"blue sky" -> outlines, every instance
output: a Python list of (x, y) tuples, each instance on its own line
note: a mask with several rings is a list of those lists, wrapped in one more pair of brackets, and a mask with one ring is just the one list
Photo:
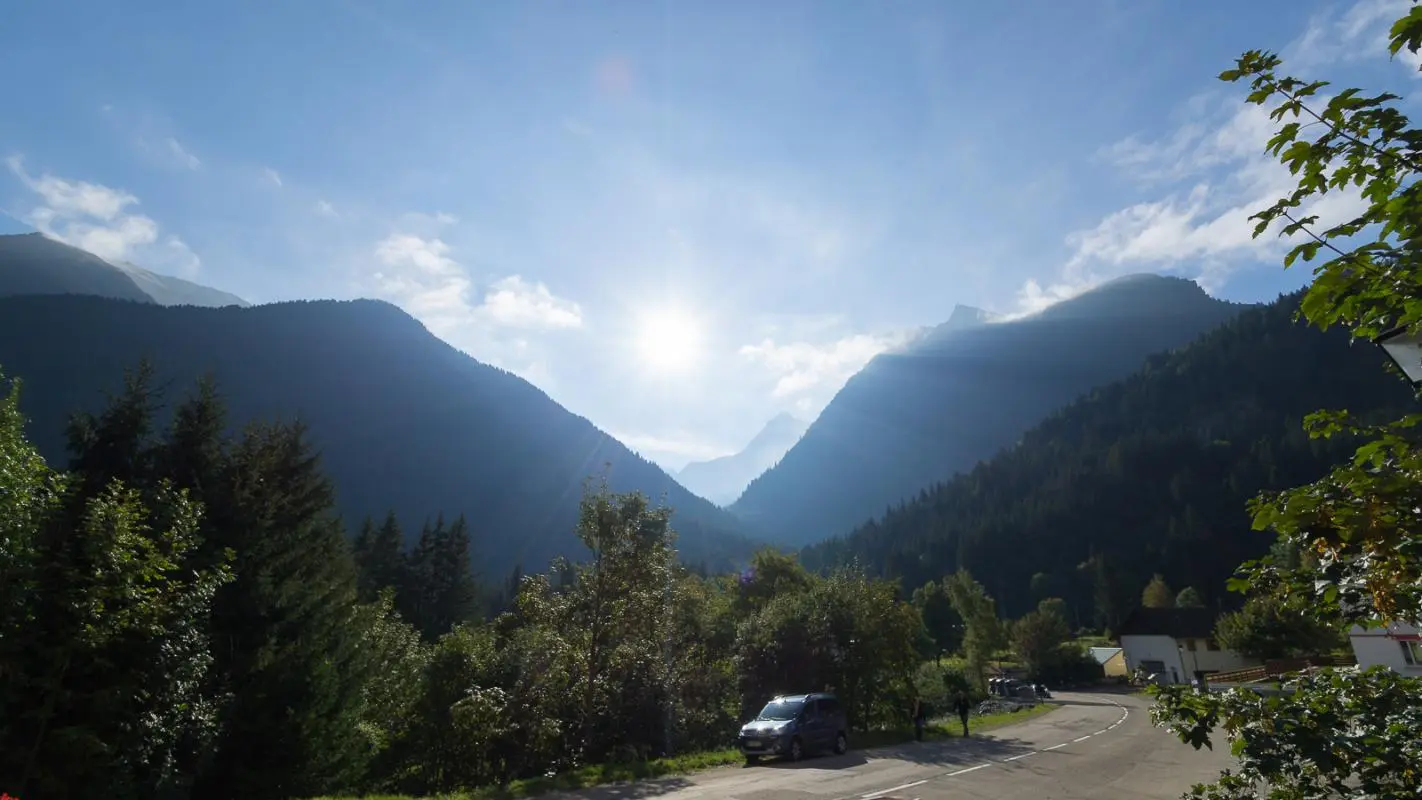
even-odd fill
[[(49, 2), (8, 7), (0, 31), (0, 71), (11, 76), (0, 126), (0, 233), (39, 229), (97, 251), (234, 292), (256, 302), (312, 297), (385, 297), (470, 354), (518, 373), (647, 455), (671, 466), (736, 450), (779, 410), (812, 416), (869, 357), (965, 304), (1015, 314), (1120, 274), (1152, 270), (1195, 277), (1213, 294), (1237, 300), (1268, 299), (1302, 284), (1306, 272), (1280, 270), (1276, 241), (1250, 241), (1245, 218), (1289, 184), (1261, 155), (1269, 121), (1214, 76), (1248, 47), (1280, 50), (1301, 75), (1408, 93), (1415, 82), (1415, 60), (1388, 61), (1380, 37), (1408, 0), (1165, 3), (1130, 0), (999, 2), (497, 2), (329, 0), (175, 3)], [(1322, 211), (1344, 214), (1356, 200), (1341, 196)]]

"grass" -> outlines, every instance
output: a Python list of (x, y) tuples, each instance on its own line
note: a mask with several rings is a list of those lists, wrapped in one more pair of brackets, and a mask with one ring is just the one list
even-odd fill
[[(506, 786), (484, 787), (465, 792), (427, 796), (426, 800), (511, 800), (531, 797), (553, 791), (568, 791), (613, 783), (687, 774), (717, 767), (743, 763), (743, 757), (737, 749), (727, 749), (631, 763), (593, 765), (564, 773), (515, 781)], [(975, 733), (1023, 721), (1046, 713), (1056, 706), (1040, 704), (1029, 709), (970, 718), (970, 730)], [(852, 748), (858, 750), (911, 742), (915, 736), (912, 727), (896, 729), (883, 729), (857, 733), (852, 736)], [(935, 720), (925, 728), (924, 741), (938, 741), (961, 737), (961, 730), (956, 718)], [(362, 800), (416, 800), (405, 795), (365, 795)], [(356, 800), (352, 798), (317, 798), (314, 800)]]

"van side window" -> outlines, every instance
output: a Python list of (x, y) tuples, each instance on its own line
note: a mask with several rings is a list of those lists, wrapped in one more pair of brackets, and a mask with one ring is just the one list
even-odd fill
[(840, 709), (839, 704), (836, 698), (819, 698), (819, 708), (822, 713), (831, 714), (839, 713)]
[(820, 714), (820, 704), (824, 701), (815, 699), (810, 699), (806, 701), (804, 708), (804, 716), (808, 719), (814, 719)]

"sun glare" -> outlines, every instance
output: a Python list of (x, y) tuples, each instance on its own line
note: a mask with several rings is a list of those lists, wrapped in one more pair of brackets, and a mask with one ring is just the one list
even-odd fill
[(642, 320), (638, 336), (638, 348), (646, 366), (654, 371), (663, 373), (685, 371), (695, 361), (700, 344), (700, 331), (696, 320), (685, 312), (668, 310), (648, 315)]

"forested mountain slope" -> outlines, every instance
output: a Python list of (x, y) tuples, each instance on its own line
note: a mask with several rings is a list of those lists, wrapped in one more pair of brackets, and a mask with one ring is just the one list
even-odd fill
[(847, 532), (921, 490), (971, 468), (1015, 440), (1033, 424), (1090, 389), (1127, 376), (1150, 354), (1182, 346), (1245, 308), (1211, 298), (1190, 280), (1139, 274), (1114, 281), (1034, 315), (1007, 322), (985, 322), (981, 311), (965, 321), (951, 320), (900, 351), (878, 355), (842, 389), (805, 434), (777, 465), (753, 482), (731, 509), (767, 538), (799, 546)]
[(63, 429), (70, 412), (100, 408), (106, 391), (120, 388), (123, 371), (149, 356), (176, 403), (199, 376), (212, 371), (235, 423), (274, 418), (305, 420), (336, 487), (339, 507), (353, 529), (362, 517), (394, 510), (412, 534), (426, 517), (466, 515), (475, 538), (476, 557), (484, 574), (521, 564), (531, 572), (555, 555), (584, 553), (572, 534), (583, 480), (610, 464), (610, 486), (617, 491), (636, 489), (675, 507), (680, 549), (689, 561), (719, 564), (748, 550), (733, 517), (677, 485), (667, 474), (517, 376), (479, 362), (448, 346), (395, 306), (375, 301), (282, 303), (245, 308), (166, 307), (85, 296), (0, 297), (0, 370), (25, 382), (22, 405), (33, 441), (52, 463), (65, 464)]
[(901, 576), (908, 588), (965, 566), (990, 589), (1007, 616), (1021, 615), (1046, 596), (1065, 597), (1080, 624), (1116, 624), (1136, 604), (1153, 573), (1162, 573), (1171, 587), (1194, 586), (1212, 608), (1231, 601), (1223, 584), (1240, 562), (1264, 553), (1273, 537), (1251, 531), (1245, 503), (1261, 490), (1290, 487), (1314, 480), (1351, 451), (1346, 441), (1310, 441), (1300, 427), (1303, 416), (1320, 408), (1394, 412), (1417, 409), (1407, 386), (1384, 370), (1385, 356), (1372, 346), (1352, 344), (1342, 329), (1325, 334), (1291, 320), (1299, 298), (1291, 294), (1268, 306), (1252, 309), (1178, 352), (1153, 356), (1139, 373), (1093, 392), (1033, 427), (1017, 445), (848, 535), (808, 549), (804, 557), (815, 566), (857, 559), (875, 571)]

